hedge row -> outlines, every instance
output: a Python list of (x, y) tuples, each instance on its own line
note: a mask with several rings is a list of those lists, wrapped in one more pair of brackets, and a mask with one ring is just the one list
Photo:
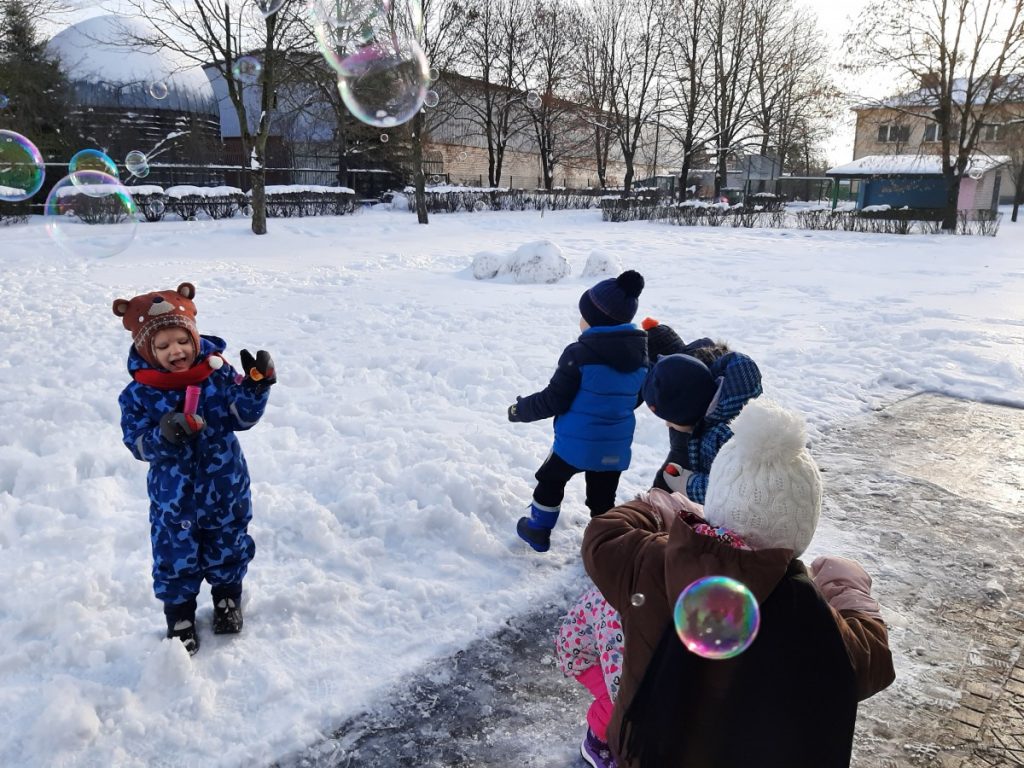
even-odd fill
[[(567, 210), (597, 208), (603, 191), (575, 190), (536, 190), (446, 187), (427, 189), (425, 193), (426, 206), (429, 213), (445, 213), (482, 211)], [(411, 188), (406, 188), (405, 193), (411, 211), (416, 212), (415, 193)]]

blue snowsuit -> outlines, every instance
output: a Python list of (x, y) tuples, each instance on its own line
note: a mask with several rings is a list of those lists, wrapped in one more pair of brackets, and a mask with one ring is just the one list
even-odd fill
[(582, 471), (586, 473), (587, 494), (586, 503), (593, 516), (613, 507), (620, 473), (630, 465), (637, 397), (648, 370), (646, 333), (632, 324), (590, 327), (563, 351), (554, 374), (545, 390), (520, 399), (517, 404), (518, 421), (529, 422), (554, 417), (554, 442), (552, 453), (536, 474), (538, 484), (533, 497), (535, 504), (553, 512), (561, 504), (566, 484), (573, 474)]
[[(149, 462), (148, 480), (154, 588), (156, 597), (165, 603), (165, 609), (194, 601), (204, 579), (225, 594), (240, 594), (242, 581), (256, 548), (246, 529), (251, 518), (250, 479), (241, 447), (234, 432), (252, 428), (262, 416), (269, 396), (266, 390), (258, 393), (235, 382), (235, 371), (226, 363), (198, 385), (202, 388), (197, 412), (207, 423), (196, 438), (178, 447), (162, 437), (159, 421), (164, 414), (182, 409), (185, 390), (167, 390), (134, 381), (124, 388), (119, 398), (124, 443), (138, 460)], [(217, 337), (201, 336), (200, 366), (209, 354), (223, 352), (226, 343)], [(132, 348), (127, 362), (130, 374), (151, 366)]]
[(661, 475), (668, 463), (677, 463), (692, 472), (686, 483), (686, 493), (689, 498), (698, 503), (704, 502), (711, 465), (721, 447), (732, 437), (733, 433), (729, 424), (739, 413), (748, 401), (762, 394), (761, 375), (756, 363), (750, 357), (738, 352), (729, 352), (708, 365), (713, 376), (721, 381), (715, 406), (694, 429), (693, 433), (685, 433), (669, 428), (670, 452), (655, 478), (654, 487), (670, 490)]

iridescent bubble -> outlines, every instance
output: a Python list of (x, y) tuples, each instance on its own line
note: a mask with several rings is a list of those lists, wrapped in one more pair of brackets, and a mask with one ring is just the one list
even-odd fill
[(268, 18), (277, 12), (281, 8), (285, 1), (286, 0), (255, 0), (257, 6), (264, 18)]
[(489, 210), (489, 206), (482, 200), (478, 200), (474, 205), (474, 211), (479, 212), (485, 211)]
[(460, 151), (457, 155), (457, 160), (461, 162), (462, 162), (466, 161), (468, 157), (468, 153), (464, 151)]
[(129, 191), (114, 176), (96, 171), (80, 171), (60, 179), (47, 197), (44, 209), (44, 217), (48, 234), (68, 254), (92, 257), (107, 257), (124, 251), (134, 239), (138, 222), (138, 211)]
[(429, 79), (431, 83), (436, 82), (439, 78), (439, 70), (436, 68), (431, 68), (429, 71)]
[(542, 97), (535, 91), (529, 91), (526, 95), (526, 105), (531, 109), (536, 109), (540, 107), (542, 103)]
[(120, 176), (116, 163), (105, 153), (96, 149), (84, 149), (72, 156), (68, 166), (68, 176), (73, 182), (81, 177), (77, 175), (81, 172), (96, 172), (109, 175), (116, 179)]
[(9, 104), (9, 97), (1, 92), (0, 94), (0, 109), (6, 108)]
[(391, 127), (409, 121), (422, 106), (426, 95), (429, 74), (426, 58), (418, 44), (412, 41), (403, 43), (396, 38), (383, 45), (375, 41), (342, 60), (338, 87), (343, 101), (351, 113), (362, 122), (379, 127)]
[(137, 150), (128, 152), (125, 158), (125, 166), (129, 173), (138, 177), (144, 177), (149, 174), (148, 159), (144, 152)]
[(388, 134), (384, 133), (380, 135), (380, 140), (382, 143), (386, 143), (390, 140)]
[(166, 204), (161, 200), (157, 199), (151, 201), (146, 204), (146, 208), (153, 217), (158, 218), (164, 214), (166, 210)]
[(262, 72), (262, 64), (259, 59), (252, 56), (244, 56), (235, 60), (232, 65), (232, 73), (235, 79), (247, 84), (255, 84), (259, 79)]
[(29, 199), (40, 189), (45, 178), (45, 165), (41, 154), (35, 145), (26, 137), (13, 131), (0, 130), (0, 201), (15, 202)]
[(425, 95), (424, 100), (424, 105), (430, 108), (436, 107), (439, 102), (439, 97), (436, 92), (432, 90), (428, 90)]
[(381, 0), (310, 0), (308, 11), (320, 52), (328, 63), (340, 74), (341, 62), (347, 55), (354, 53), (359, 46), (374, 38), (374, 26), (380, 26), (389, 13), (391, 3)]
[(643, 606), (646, 600), (645, 595), (641, 593), (636, 593), (631, 596), (630, 601), (632, 606), (637, 607)]
[(151, 97), (157, 100), (163, 100), (168, 96), (169, 92), (168, 86), (163, 81), (157, 81), (150, 84), (148, 90)]
[(680, 639), (691, 652), (708, 659), (724, 659), (734, 657), (746, 650), (756, 637), (760, 621), (759, 605), (750, 590), (740, 582), (725, 576), (712, 576), (697, 580), (680, 593), (675, 605), (674, 614), (675, 628)]
[(433, 184), (438, 184), (441, 182), (441, 178), (437, 175), (433, 175), (430, 179), (430, 183)]

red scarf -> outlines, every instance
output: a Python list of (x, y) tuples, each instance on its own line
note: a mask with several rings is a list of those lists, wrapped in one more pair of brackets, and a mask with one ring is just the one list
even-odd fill
[(224, 361), (221, 355), (214, 353), (193, 366), (187, 370), (178, 372), (163, 372), (151, 368), (139, 369), (133, 372), (133, 379), (142, 384), (164, 390), (182, 390), (189, 386), (206, 380), (216, 369), (209, 364), (212, 357), (220, 358), (222, 365)]

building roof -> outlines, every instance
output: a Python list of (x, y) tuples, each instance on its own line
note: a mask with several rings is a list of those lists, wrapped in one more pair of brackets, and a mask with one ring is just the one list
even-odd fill
[[(853, 111), (886, 108), (933, 107), (939, 102), (935, 87), (924, 86), (915, 90), (860, 104), (853, 107)], [(1024, 79), (1019, 74), (1004, 78), (1002, 85), (998, 86), (994, 102), (1024, 103)], [(956, 78), (952, 85), (952, 99), (955, 104), (964, 105), (966, 101), (967, 78)], [(975, 95), (975, 103), (980, 103), (987, 97), (988, 88), (975, 82), (975, 89), (981, 91)]]
[[(825, 171), (827, 176), (880, 176), (903, 175), (942, 175), (942, 156), (923, 154), (894, 154), (892, 155), (869, 155)], [(970, 158), (965, 174), (973, 178), (979, 178), (986, 172), (1011, 162), (1009, 156), (974, 155)]]
[[(158, 34), (156, 28), (143, 19), (112, 14), (106, 14), (85, 19), (56, 34), (47, 45), (48, 52), (59, 58), (75, 91), (75, 101), (82, 106), (161, 110), (168, 109), (216, 115), (217, 111), (213, 90), (203, 69), (190, 59), (169, 49), (132, 44), (132, 38), (152, 38)], [(166, 85), (166, 96), (158, 99), (151, 92), (153, 85)]]

